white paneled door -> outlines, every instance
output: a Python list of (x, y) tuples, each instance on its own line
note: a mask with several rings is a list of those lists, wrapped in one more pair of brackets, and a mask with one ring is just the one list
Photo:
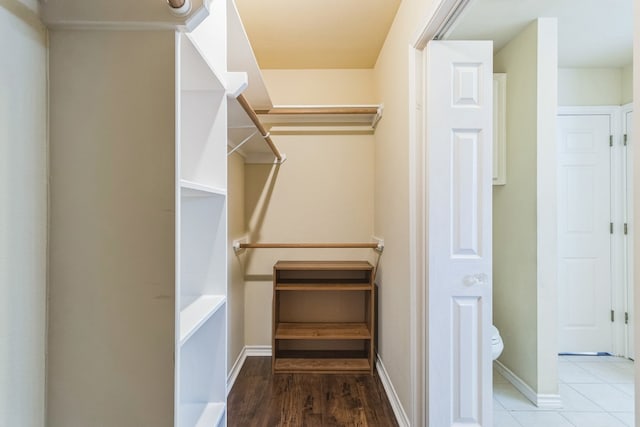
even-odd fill
[(558, 151), (558, 260), (559, 336), (559, 352), (611, 352), (613, 344), (611, 314), (612, 305), (611, 266), (611, 163), (610, 144), (611, 124), (609, 115), (569, 115), (558, 117), (557, 137)]
[(491, 227), (492, 185), (492, 41), (431, 41), (427, 47), (427, 104), (428, 242), (428, 426), (492, 426), (492, 373), (491, 347), (492, 231)]

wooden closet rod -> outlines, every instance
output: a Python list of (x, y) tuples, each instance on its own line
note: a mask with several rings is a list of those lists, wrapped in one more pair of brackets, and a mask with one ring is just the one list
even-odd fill
[(170, 8), (172, 13), (177, 16), (183, 17), (190, 13), (191, 9), (191, 0), (167, 0), (167, 3)]
[(292, 248), (296, 249), (301, 248), (334, 248), (338, 249), (343, 248), (364, 248), (379, 249), (383, 246), (377, 243), (240, 243), (236, 246), (240, 249), (274, 248)]
[(167, 1), (172, 8), (177, 9), (178, 9), (184, 6), (186, 0), (167, 0)]
[(254, 124), (275, 156), (278, 163), (284, 162), (283, 157), (271, 139), (269, 133), (265, 129), (257, 116), (255, 112), (246, 99), (242, 93), (236, 98)]

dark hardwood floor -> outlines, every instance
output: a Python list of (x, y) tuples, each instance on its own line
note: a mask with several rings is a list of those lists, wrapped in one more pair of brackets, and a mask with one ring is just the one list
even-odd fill
[(350, 426), (390, 427), (398, 425), (377, 373), (373, 376), (368, 375), (302, 374), (283, 374), (271, 375), (271, 357), (248, 357), (228, 397), (227, 419), (230, 427), (260, 426), (265, 427), (285, 426), (290, 427)]

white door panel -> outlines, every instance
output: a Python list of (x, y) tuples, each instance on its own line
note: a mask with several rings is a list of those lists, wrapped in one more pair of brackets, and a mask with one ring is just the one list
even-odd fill
[(573, 116), (558, 116), (558, 160), (559, 164), (558, 211), (558, 247), (559, 321), (559, 352), (608, 352), (612, 350), (612, 342), (610, 312), (611, 308), (610, 207), (610, 115), (577, 115)]
[(632, 239), (634, 227), (632, 227), (633, 215), (633, 170), (632, 166), (633, 162), (632, 150), (633, 145), (632, 130), (633, 111), (625, 111), (623, 118), (623, 123), (624, 135), (626, 135), (626, 144), (623, 151), (623, 161), (624, 175), (623, 182), (625, 186), (625, 221), (627, 224), (628, 232), (625, 236), (625, 252), (626, 304), (626, 308), (628, 315), (626, 330), (627, 341), (626, 356), (635, 360), (634, 335), (634, 298), (633, 271), (634, 267), (633, 262), (633, 244)]
[(429, 309), (428, 318), (429, 344), (429, 426), (491, 426), (492, 422), (491, 295), (492, 248), (491, 244), (492, 168), (492, 42), (432, 41), (427, 48), (427, 138), (428, 178), (428, 245)]

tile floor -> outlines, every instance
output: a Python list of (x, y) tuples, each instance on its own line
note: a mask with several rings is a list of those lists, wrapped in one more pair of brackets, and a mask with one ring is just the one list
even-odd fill
[(557, 410), (546, 410), (538, 409), (494, 369), (494, 427), (634, 427), (634, 391), (633, 362), (627, 359), (608, 356), (560, 356), (559, 361), (559, 389), (564, 408)]

